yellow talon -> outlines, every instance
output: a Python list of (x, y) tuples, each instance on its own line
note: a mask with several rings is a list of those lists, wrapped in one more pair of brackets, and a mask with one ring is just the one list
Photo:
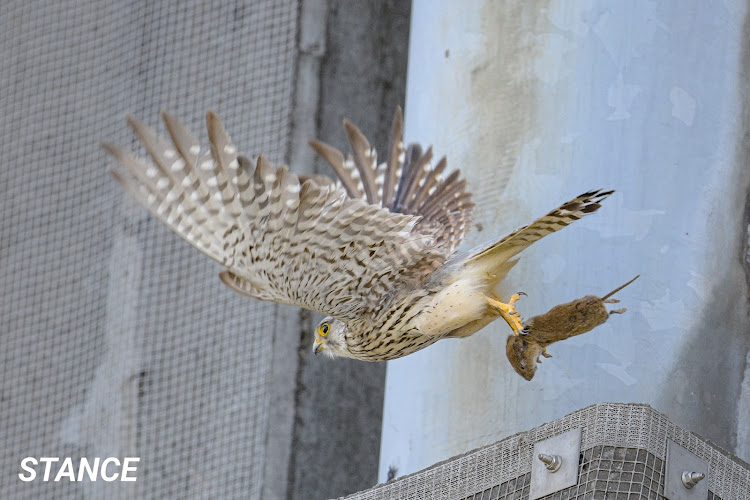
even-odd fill
[(506, 322), (516, 336), (519, 336), (524, 328), (519, 315), (514, 305), (520, 298), (520, 294), (516, 293), (511, 296), (508, 303), (504, 303), (491, 297), (486, 297), (487, 302)]

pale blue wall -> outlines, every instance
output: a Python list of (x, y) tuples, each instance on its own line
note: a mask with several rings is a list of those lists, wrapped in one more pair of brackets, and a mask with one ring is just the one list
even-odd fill
[(436, 155), (448, 155), (449, 166), (463, 170), (479, 205), (468, 245), (499, 237), (586, 190), (599, 187), (617, 190), (599, 212), (534, 245), (502, 284), (501, 296), (520, 289), (528, 293), (518, 308), (528, 318), (558, 304), (590, 293), (601, 295), (640, 273), (642, 278), (618, 295), (629, 310), (592, 332), (550, 347), (553, 358), (546, 360), (530, 383), (515, 374), (504, 355), (508, 326), (499, 321), (468, 339), (443, 341), (419, 353), (388, 364), (379, 480), (384, 480), (391, 465), (402, 475), (559, 417), (590, 404), (608, 401), (649, 403), (675, 421), (749, 460), (749, 381), (742, 386), (749, 346), (745, 203), (748, 181), (743, 136), (746, 132), (742, 57), (746, 10), (744, 1), (619, 2), (589, 1), (463, 2), (416, 0), (413, 5), (406, 108), (406, 139), (434, 144)]

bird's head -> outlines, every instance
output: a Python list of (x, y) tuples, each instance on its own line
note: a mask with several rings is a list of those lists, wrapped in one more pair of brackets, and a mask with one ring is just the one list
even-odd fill
[(330, 357), (335, 357), (340, 356), (347, 357), (351, 357), (347, 345), (346, 336), (348, 329), (345, 323), (329, 316), (323, 319), (315, 329), (313, 349), (314, 354), (318, 355), (322, 353)]

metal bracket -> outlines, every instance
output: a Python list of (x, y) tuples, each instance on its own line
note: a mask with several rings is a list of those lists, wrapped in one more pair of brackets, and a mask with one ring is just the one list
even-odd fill
[(709, 463), (693, 454), (689, 451), (671, 440), (667, 440), (667, 446), (664, 496), (670, 500), (689, 500), (696, 499), (705, 500), (708, 496), (708, 485)]
[(531, 477), (529, 500), (534, 500), (569, 487), (574, 486), (577, 482), (582, 430), (578, 428), (536, 443), (533, 450)]

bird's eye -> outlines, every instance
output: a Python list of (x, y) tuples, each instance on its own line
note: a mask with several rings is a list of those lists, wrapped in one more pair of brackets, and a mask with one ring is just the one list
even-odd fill
[(328, 335), (330, 329), (330, 325), (327, 323), (322, 323), (319, 328), (319, 332), (320, 336), (325, 337)]

